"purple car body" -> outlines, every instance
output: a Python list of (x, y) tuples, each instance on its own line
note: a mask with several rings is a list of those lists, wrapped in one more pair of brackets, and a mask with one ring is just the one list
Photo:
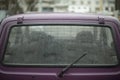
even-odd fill
[[(25, 14), (17, 15), (6, 18), (1, 22), (0, 29), (0, 80), (120, 80), (120, 66), (119, 62), (120, 52), (120, 24), (118, 20), (112, 17), (105, 16), (99, 15), (80, 14), (66, 13), (48, 13), (42, 14)], [(42, 25), (40, 24), (48, 25), (64, 25), (62, 24), (69, 25), (87, 25), (108, 26), (110, 27), (113, 34), (113, 36), (115, 47), (117, 58), (118, 61), (117, 64), (111, 66), (107, 65), (101, 66), (102, 65), (92, 66), (73, 66), (69, 67), (69, 70), (68, 70), (64, 73), (62, 77), (59, 77), (58, 74), (68, 65), (73, 62), (70, 62), (69, 64), (62, 66), (49, 66), (45, 65), (41, 66), (37, 65), (38, 66), (22, 65), (16, 65), (4, 64), (4, 59), (6, 48), (7, 43), (8, 45), (8, 40), (11, 28), (14, 26), (18, 26), (19, 27), (22, 25), (34, 25)], [(61, 32), (60, 34), (62, 34)], [(51, 33), (52, 35), (52, 32)]]

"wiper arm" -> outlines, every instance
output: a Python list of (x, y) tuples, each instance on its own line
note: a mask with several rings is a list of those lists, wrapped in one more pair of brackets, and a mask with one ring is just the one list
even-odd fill
[(59, 72), (57, 76), (59, 77), (63, 77), (64, 73), (69, 70), (69, 68), (73, 66), (73, 64), (74, 64), (84, 57), (86, 54), (87, 53), (84, 54), (78, 58), (76, 60), (75, 58), (75, 62), (74, 60), (70, 65), (66, 66), (63, 70), (62, 68), (62, 71)]

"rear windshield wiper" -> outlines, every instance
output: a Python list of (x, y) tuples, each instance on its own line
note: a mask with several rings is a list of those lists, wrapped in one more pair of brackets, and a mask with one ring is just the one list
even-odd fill
[(76, 59), (74, 60), (76, 61), (74, 61), (63, 69), (61, 69), (63, 70), (59, 72), (57, 76), (59, 77), (63, 77), (64, 73), (68, 71), (71, 66), (72, 68), (73, 64), (74, 64), (84, 57), (86, 54), (87, 53), (84, 54), (78, 58)]

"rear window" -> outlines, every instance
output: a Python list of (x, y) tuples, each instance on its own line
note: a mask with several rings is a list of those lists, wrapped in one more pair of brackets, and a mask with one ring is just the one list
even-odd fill
[(110, 28), (109, 27), (97, 26), (93, 26), (73, 25), (39, 25), (33, 26), (28, 25), (30, 26), (15, 26), (10, 29), (10, 34), (8, 38), (8, 42), (7, 44), (5, 53), (3, 61), (4, 64), (15, 65), (53, 65), (51, 66), (58, 65), (67, 65), (71, 63), (81, 55), (85, 53), (88, 54), (85, 56), (79, 61), (75, 64), (73, 65), (79, 65), (77, 66), (84, 65), (115, 65), (118, 63), (115, 49), (114, 44), (112, 33)]

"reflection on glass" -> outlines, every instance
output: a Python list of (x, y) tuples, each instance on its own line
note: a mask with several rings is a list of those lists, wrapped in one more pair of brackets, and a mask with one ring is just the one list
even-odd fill
[(74, 59), (81, 55), (85, 53), (87, 53), (87, 54), (84, 59), (77, 63), (75, 64), (92, 65), (104, 65), (109, 64), (114, 65), (112, 64), (117, 64), (117, 60), (116, 53), (114, 47), (114, 43), (110, 28), (101, 26), (86, 26), (58, 25), (42, 25), (40, 26), (27, 26), (13, 27), (10, 32), (10, 34), (4, 59), (4, 63), (9, 64), (33, 64), (41, 65), (42, 64), (55, 64), (53, 65), (67, 64), (71, 63)]

